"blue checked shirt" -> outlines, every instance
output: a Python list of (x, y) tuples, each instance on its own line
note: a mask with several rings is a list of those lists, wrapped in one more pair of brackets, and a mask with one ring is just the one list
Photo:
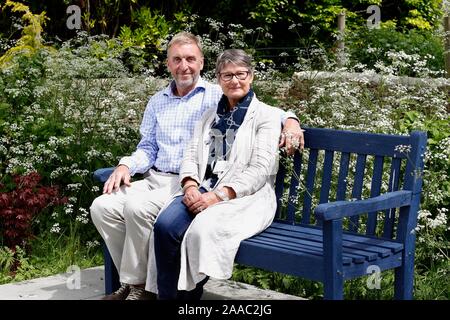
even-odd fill
[[(219, 85), (209, 83), (200, 78), (199, 79), (194, 89), (185, 96), (179, 97), (174, 95), (172, 89), (175, 85), (174, 81), (166, 88), (160, 91), (151, 97), (146, 107), (140, 128), (141, 138), (136, 150), (131, 156), (123, 157), (119, 163), (125, 165), (129, 168), (131, 176), (137, 173), (145, 173), (153, 166), (164, 172), (173, 172), (178, 173), (183, 156), (183, 152), (192, 137), (195, 125), (205, 111), (210, 108), (217, 108), (218, 103), (222, 95), (222, 91)], [(280, 116), (283, 123), (288, 117), (298, 118), (291, 112), (285, 112), (280, 109)]]

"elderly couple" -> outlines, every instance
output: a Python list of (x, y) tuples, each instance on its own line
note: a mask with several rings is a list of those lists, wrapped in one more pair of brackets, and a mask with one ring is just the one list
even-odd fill
[[(193, 300), (200, 299), (204, 285), (209, 277), (224, 279), (231, 277), (234, 259), (241, 241), (262, 231), (270, 225), (276, 211), (276, 202), (273, 183), (276, 173), (278, 147), (285, 146), (289, 155), (297, 148), (303, 149), (303, 134), (295, 115), (267, 105), (259, 101), (251, 87), (254, 76), (251, 59), (244, 51), (235, 49), (226, 50), (217, 58), (216, 71), (218, 86), (202, 80), (199, 73), (203, 68), (203, 56), (199, 38), (189, 33), (183, 32), (174, 36), (167, 48), (167, 66), (174, 79), (168, 87), (152, 96), (147, 105), (140, 129), (142, 138), (132, 156), (123, 157), (103, 187), (103, 194), (94, 200), (91, 207), (91, 217), (108, 248), (120, 276), (121, 288), (103, 299), (112, 300), (174, 299)], [(145, 179), (130, 183), (130, 177), (136, 173), (146, 173)], [(282, 125), (283, 133), (279, 139)]]

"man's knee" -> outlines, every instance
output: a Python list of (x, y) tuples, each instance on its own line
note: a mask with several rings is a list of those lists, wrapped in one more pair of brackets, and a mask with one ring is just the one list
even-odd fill
[(131, 199), (129, 199), (124, 206), (123, 212), (125, 221), (149, 221), (153, 224), (161, 208), (153, 203), (147, 203), (149, 202), (144, 203)]
[(93, 201), (90, 207), (90, 212), (92, 220), (96, 226), (100, 221), (102, 221), (103, 220), (106, 209), (107, 209), (106, 206), (108, 202), (106, 201), (105, 200), (103, 196), (99, 196)]

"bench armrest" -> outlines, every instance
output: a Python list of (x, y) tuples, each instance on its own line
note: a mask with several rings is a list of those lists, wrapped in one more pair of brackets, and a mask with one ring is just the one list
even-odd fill
[(338, 201), (320, 204), (315, 209), (315, 215), (318, 220), (332, 220), (355, 215), (368, 212), (371, 212), (394, 208), (410, 205), (411, 202), (412, 192), (410, 191), (401, 190), (401, 191), (388, 192), (379, 196), (363, 200), (349, 201)]
[(98, 169), (93, 173), (93, 177), (94, 181), (101, 183), (107, 182), (106, 181), (112, 173), (114, 171), (115, 167), (109, 167), (107, 168), (102, 168)]

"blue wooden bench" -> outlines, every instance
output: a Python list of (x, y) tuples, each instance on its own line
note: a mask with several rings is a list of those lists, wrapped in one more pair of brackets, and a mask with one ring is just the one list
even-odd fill
[[(413, 299), (415, 239), (415, 230), (422, 186), (423, 157), (426, 145), (426, 136), (425, 132), (413, 131), (410, 136), (389, 135), (325, 129), (305, 128), (305, 152), (297, 152), (288, 164), (281, 162), (276, 181), (278, 208), (275, 220), (264, 232), (242, 242), (234, 262), (241, 264), (301, 277), (324, 283), (324, 299), (343, 299), (343, 285), (345, 280), (368, 275), (374, 270), (395, 269), (395, 283), (394, 294), (396, 299)], [(106, 293), (110, 293), (119, 286), (117, 273), (107, 250), (105, 250), (105, 275)], [(104, 182), (111, 172), (112, 168), (97, 170), (94, 175), (96, 180)]]

